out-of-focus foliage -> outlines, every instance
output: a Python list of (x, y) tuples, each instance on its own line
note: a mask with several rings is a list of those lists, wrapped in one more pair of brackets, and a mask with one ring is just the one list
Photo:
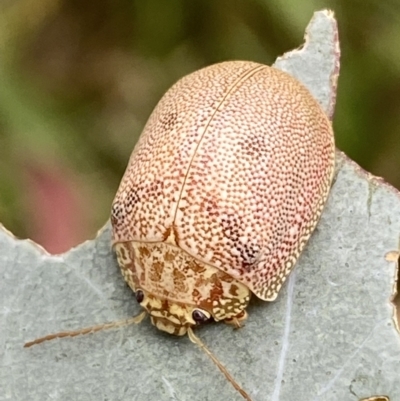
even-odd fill
[(342, 51), (342, 66), (334, 125), (338, 146), (365, 168), (400, 187), (400, 49), (397, 42), (400, 35), (400, 2), (396, 0), (339, 0), (335, 1), (309, 0), (189, 0), (105, 0), (101, 1), (55, 0), (6, 0), (0, 6), (0, 221), (18, 236), (34, 238), (52, 252), (59, 252), (93, 235), (108, 217), (111, 202), (135, 142), (149, 114), (166, 89), (181, 76), (206, 65), (228, 59), (246, 59), (271, 64), (278, 55), (302, 44), (304, 30), (315, 10), (329, 8), (334, 10), (338, 19)]

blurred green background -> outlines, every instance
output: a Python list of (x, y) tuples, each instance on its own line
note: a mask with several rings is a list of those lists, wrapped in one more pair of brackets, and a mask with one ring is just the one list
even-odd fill
[(93, 236), (108, 218), (110, 205), (136, 140), (149, 114), (166, 89), (180, 77), (203, 66), (227, 59), (245, 59), (271, 64), (277, 56), (302, 44), (304, 31), (314, 11), (324, 8), (334, 9), (338, 22), (342, 49), (341, 72), (334, 125), (338, 146), (363, 167), (400, 188), (400, 1), (396, 0), (301, 0), (85, 0), (1, 0), (0, 9), (0, 221), (17, 236), (33, 238), (51, 252), (61, 252)]

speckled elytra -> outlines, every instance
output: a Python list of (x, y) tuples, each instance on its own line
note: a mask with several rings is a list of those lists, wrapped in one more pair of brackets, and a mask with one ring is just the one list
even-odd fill
[[(194, 334), (192, 328), (209, 320), (222, 321), (238, 326), (247, 315), (246, 310), (252, 293), (264, 301), (273, 301), (298, 258), (318, 221), (327, 198), (334, 170), (335, 150), (331, 123), (320, 106), (305, 87), (285, 72), (253, 62), (234, 61), (216, 64), (193, 73), (181, 79), (164, 95), (151, 115), (133, 152), (112, 205), (111, 220), (113, 231), (113, 245), (123, 275), (144, 310), (135, 323), (149, 313), (152, 322), (158, 329), (177, 335), (187, 334), (214, 358)], [(251, 399), (232, 379), (220, 363), (215, 362), (246, 399)]]

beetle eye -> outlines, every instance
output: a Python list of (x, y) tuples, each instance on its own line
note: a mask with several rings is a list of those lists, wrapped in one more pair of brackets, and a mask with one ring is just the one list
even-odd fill
[(144, 299), (144, 294), (142, 290), (138, 289), (135, 293), (135, 296), (138, 303), (141, 303)]
[(204, 323), (210, 320), (210, 315), (206, 312), (204, 312), (198, 309), (194, 309), (196, 310), (193, 310), (192, 315), (193, 320), (198, 324)]

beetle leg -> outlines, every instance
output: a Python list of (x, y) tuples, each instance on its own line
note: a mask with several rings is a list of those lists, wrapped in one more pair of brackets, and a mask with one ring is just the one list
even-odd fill
[(241, 323), (244, 321), (248, 318), (248, 314), (246, 310), (243, 310), (237, 315), (231, 318), (228, 318), (224, 320), (225, 323), (231, 325), (233, 325), (235, 329), (238, 329), (243, 327), (244, 325)]

